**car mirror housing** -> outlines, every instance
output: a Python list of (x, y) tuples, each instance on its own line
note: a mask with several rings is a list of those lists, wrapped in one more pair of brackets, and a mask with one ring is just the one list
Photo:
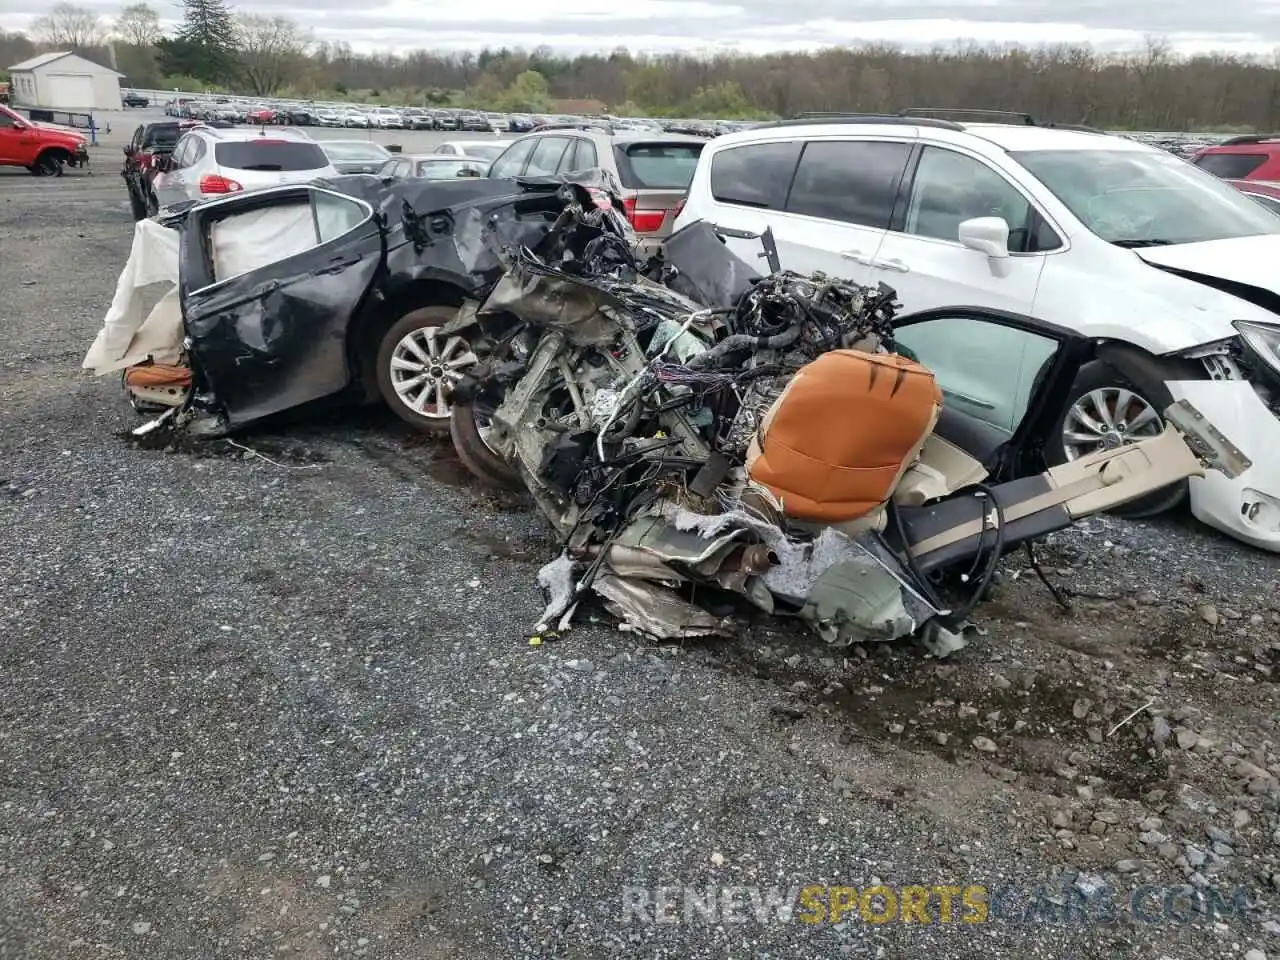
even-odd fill
[(961, 222), (958, 227), (958, 239), (962, 245), (992, 258), (1000, 259), (1009, 257), (1008, 243), (1009, 239), (1009, 226), (1002, 217), (978, 217)]

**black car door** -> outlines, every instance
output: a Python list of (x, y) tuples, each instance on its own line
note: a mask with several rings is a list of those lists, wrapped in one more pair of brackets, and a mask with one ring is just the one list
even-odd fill
[(894, 322), (898, 351), (919, 361), (933, 372), (945, 400), (934, 432), (982, 462), (995, 480), (1007, 480), (1044, 470), (1043, 447), (1061, 414), (1079, 366), (1093, 356), (1093, 342), (1069, 330), (1023, 316), (985, 308), (951, 306), (905, 315)]
[(352, 316), (362, 307), (383, 262), (383, 238), (372, 208), (362, 200), (319, 186), (302, 185), (248, 194), (198, 206), (188, 213), (181, 226), (180, 289), (198, 405), (224, 418), (229, 428), (338, 392), (351, 382), (355, 367), (348, 352), (347, 331)]

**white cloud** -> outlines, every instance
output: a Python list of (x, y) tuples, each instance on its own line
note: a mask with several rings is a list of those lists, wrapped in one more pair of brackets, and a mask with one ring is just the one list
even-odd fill
[[(878, 41), (913, 47), (972, 41), (984, 44), (1090, 44), (1102, 50), (1139, 49), (1149, 34), (1167, 37), (1178, 52), (1191, 54), (1217, 50), (1243, 54), (1269, 53), (1280, 46), (1280, 0), (1168, 0), (1121, 4), (1111, 0), (966, 0), (860, 0), (856, 10), (863, 19), (850, 19), (850, 0), (571, 0), (432, 0), (370, 0), (370, 6), (355, 8), (343, 0), (247, 0), (232, 5), (240, 10), (289, 16), (312, 29), (317, 39), (348, 42), (357, 50), (468, 49), (547, 45), (561, 52), (606, 51), (621, 45), (635, 51), (733, 51), (763, 53)], [(23, 30), (44, 10), (46, 0), (5, 0), (0, 27)], [(110, 19), (125, 0), (81, 0)], [(158, 4), (167, 16), (168, 3)]]

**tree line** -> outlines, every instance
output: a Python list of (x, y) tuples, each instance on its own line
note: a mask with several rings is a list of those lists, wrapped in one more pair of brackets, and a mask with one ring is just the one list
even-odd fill
[(788, 117), (804, 111), (893, 112), (913, 106), (948, 106), (1024, 112), (1039, 118), (1114, 129), (1280, 131), (1280, 57), (1251, 58), (1222, 54), (1179, 57), (1163, 39), (1151, 38), (1140, 51), (1108, 56), (1085, 46), (987, 47), (966, 43), (920, 52), (879, 44), (770, 55), (648, 55), (621, 48), (606, 53), (565, 56), (548, 47), (457, 52), (357, 53), (343, 42), (319, 42), (289, 18), (236, 13), (222, 0), (183, 0), (184, 16), (177, 30), (165, 34), (155, 10), (145, 0), (125, 6), (113, 21), (103, 21), (92, 10), (61, 2), (34, 24), (29, 35), (0, 32), (0, 64), (15, 63), (45, 49), (71, 49), (117, 66), (134, 86), (406, 104), (448, 104), (489, 109), (548, 110), (556, 100), (595, 100), (615, 113), (710, 118)]

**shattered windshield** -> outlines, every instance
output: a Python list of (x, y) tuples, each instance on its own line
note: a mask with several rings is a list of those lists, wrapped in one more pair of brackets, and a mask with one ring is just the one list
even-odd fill
[(1280, 221), (1227, 183), (1170, 154), (1134, 150), (1073, 150), (1065, 151), (1021, 151), (1010, 154), (1052, 191), (1089, 230), (1108, 242), (1134, 247), (1190, 243), (1280, 233)]

